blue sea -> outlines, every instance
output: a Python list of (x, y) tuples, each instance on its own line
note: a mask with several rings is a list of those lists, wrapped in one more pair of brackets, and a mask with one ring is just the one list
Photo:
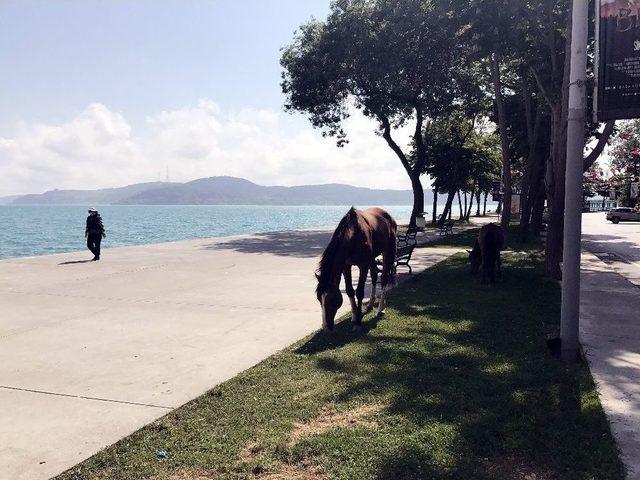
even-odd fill
[[(166, 242), (180, 240), (331, 226), (335, 225), (351, 206), (122, 206), (96, 206), (102, 216), (107, 234), (102, 247), (108, 247)], [(83, 205), (0, 205), (0, 258), (23, 257), (77, 251), (85, 248), (84, 234), (87, 206)], [(406, 221), (410, 216), (411, 206), (391, 206), (384, 208), (399, 221)]]
[[(106, 205), (97, 207), (102, 217), (108, 236), (103, 242), (103, 247), (109, 247), (155, 243), (192, 239), (321, 227), (335, 226), (350, 206), (181, 206), (156, 206), (138, 205), (126, 206)], [(0, 205), (0, 259), (61, 253), (85, 249), (84, 231), (87, 212), (87, 205)], [(383, 206), (399, 222), (409, 221), (411, 206)], [(455, 218), (458, 210), (455, 206), (452, 212)], [(495, 209), (495, 205), (487, 204), (488, 208)]]

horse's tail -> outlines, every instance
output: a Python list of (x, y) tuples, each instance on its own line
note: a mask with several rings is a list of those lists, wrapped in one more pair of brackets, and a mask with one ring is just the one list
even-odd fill
[[(395, 286), (396, 282), (396, 270), (395, 263), (397, 246), (395, 230), (389, 243), (387, 251), (387, 254), (390, 260), (390, 265), (388, 273), (387, 283), (389, 287)], [(385, 284), (384, 280), (382, 283)]]

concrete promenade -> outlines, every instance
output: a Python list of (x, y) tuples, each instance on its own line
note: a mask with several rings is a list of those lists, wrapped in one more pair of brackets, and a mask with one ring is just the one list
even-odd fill
[(640, 480), (640, 223), (622, 223), (615, 225), (604, 221), (604, 213), (583, 215), (583, 249), (581, 279), (581, 342), (613, 432), (628, 470), (628, 480)]
[[(84, 252), (0, 261), (0, 462), (0, 479), (35, 480), (52, 477), (155, 419), (190, 400), (320, 327), (321, 315), (314, 293), (315, 281), (313, 274), (317, 261), (331, 234), (325, 230), (306, 230), (105, 249), (100, 262), (88, 262), (89, 252)], [(458, 250), (427, 248), (416, 251), (412, 264), (416, 272), (440, 261)]]

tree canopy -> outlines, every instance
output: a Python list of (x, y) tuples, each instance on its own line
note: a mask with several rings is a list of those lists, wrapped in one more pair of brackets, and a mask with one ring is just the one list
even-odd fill
[[(414, 193), (413, 218), (425, 209), (420, 174), (425, 171), (428, 160), (423, 135), (425, 121), (439, 117), (454, 109), (466, 111), (470, 116), (475, 114), (483, 93), (468, 63), (467, 46), (463, 39), (464, 30), (459, 18), (452, 14), (446, 3), (426, 0), (346, 0), (333, 3), (329, 17), (323, 22), (314, 21), (303, 25), (291, 44), (284, 50), (281, 61), (283, 68), (282, 89), (286, 96), (285, 109), (304, 112), (314, 126), (322, 130), (323, 134), (336, 137), (339, 146), (348, 140), (342, 125), (353, 107), (377, 122), (378, 131), (398, 158), (410, 178)], [(399, 145), (394, 137), (395, 129), (412, 121), (414, 133), (411, 146)]]
[[(423, 173), (431, 176), (437, 191), (448, 194), (445, 209), (450, 208), (456, 191), (477, 191), (500, 176), (505, 207), (501, 221), (506, 233), (510, 218), (510, 201), (512, 190), (521, 195), (520, 239), (540, 232), (545, 205), (551, 211), (546, 246), (547, 274), (558, 279), (562, 254), (568, 101), (571, 11), (570, 0), (335, 0), (326, 19), (303, 24), (282, 54), (282, 89), (286, 97), (285, 109), (305, 113), (314, 127), (343, 146), (348, 140), (343, 121), (356, 111), (376, 121), (376, 133), (384, 139), (408, 175), (414, 194), (412, 221), (424, 210)], [(597, 138), (596, 147), (583, 159), (586, 172), (601, 154), (614, 130), (613, 121), (600, 131), (598, 124), (588, 123), (584, 139)], [(480, 136), (471, 124), (485, 116), (495, 123), (495, 134)], [(410, 144), (403, 146), (396, 131), (402, 126), (412, 131)], [(502, 166), (500, 174), (494, 170), (496, 159)], [(490, 143), (492, 148), (477, 154)]]

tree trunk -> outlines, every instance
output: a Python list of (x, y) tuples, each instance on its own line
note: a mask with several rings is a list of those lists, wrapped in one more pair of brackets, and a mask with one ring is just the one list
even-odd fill
[(561, 280), (561, 270), (563, 238), (563, 232), (564, 192), (564, 188), (556, 188), (553, 197), (553, 201), (550, 207), (551, 214), (548, 226), (546, 250), (545, 253), (547, 275), (552, 279)]
[(424, 191), (420, 179), (426, 159), (424, 145), (422, 137), (422, 122), (423, 118), (421, 110), (417, 108), (416, 113), (416, 125), (414, 137), (417, 148), (417, 161), (413, 166), (407, 157), (399, 146), (393, 139), (391, 133), (391, 123), (385, 115), (379, 114), (377, 115), (383, 130), (382, 135), (389, 146), (397, 155), (411, 180), (413, 195), (414, 195), (412, 213), (410, 221), (410, 227), (415, 227), (416, 223), (416, 216), (424, 211)]
[(568, 103), (570, 60), (572, 28), (571, 10), (567, 16), (567, 31), (565, 41), (565, 57), (564, 62), (560, 101), (555, 104), (552, 110), (554, 128), (553, 132), (553, 149), (552, 162), (553, 188), (551, 192), (550, 217), (545, 255), (546, 263), (546, 274), (553, 279), (561, 280), (561, 267), (563, 247), (564, 212), (565, 182), (567, 135)]
[(424, 192), (420, 178), (420, 175), (414, 173), (411, 177), (411, 181), (413, 193), (413, 204), (412, 213), (409, 226), (411, 228), (416, 226), (416, 217), (424, 212)]
[(500, 134), (502, 158), (503, 162), (502, 176), (503, 186), (503, 198), (501, 224), (505, 240), (508, 238), (508, 232), (511, 216), (511, 204), (512, 188), (511, 169), (509, 149), (509, 142), (507, 134), (507, 118), (503, 103), (500, 67), (497, 53), (493, 53), (490, 57), (491, 73), (498, 119), (498, 126)]
[(480, 217), (481, 199), (481, 192), (479, 188), (476, 193), (476, 207), (477, 205), (475, 217)]
[(432, 224), (436, 225), (437, 221), (437, 213), (438, 197), (438, 193), (437, 189), (433, 189), (433, 203), (432, 220)]
[(535, 236), (539, 236), (542, 229), (542, 219), (544, 211), (545, 202), (546, 198), (544, 183), (541, 181), (538, 187), (538, 192), (533, 205), (531, 216), (530, 230), (531, 234)]
[(529, 153), (525, 166), (522, 182), (521, 197), (521, 215), (519, 233), (521, 243), (526, 241), (528, 237), (532, 203), (534, 186), (537, 179), (537, 171), (538, 157), (536, 153), (534, 152), (535, 146), (530, 146)]
[(441, 217), (442, 220), (451, 219), (452, 205), (455, 195), (455, 190), (451, 190), (448, 194), (443, 213)]
[(482, 216), (486, 216), (486, 212), (487, 202), (489, 192), (485, 192), (484, 195), (483, 212)]
[(457, 191), (457, 196), (459, 207), (459, 218), (460, 222), (464, 217), (464, 213), (462, 205), (461, 195), (460, 194), (460, 190)]
[(535, 178), (535, 184), (532, 183), (530, 205), (530, 222), (529, 231), (537, 236), (540, 232), (542, 220), (542, 214), (544, 210), (546, 197), (545, 184), (545, 172), (547, 164), (546, 160), (542, 157), (540, 157), (537, 172), (537, 178)]
[(468, 196), (466, 191), (464, 191), (464, 206), (463, 217), (466, 221), (467, 213), (467, 208), (468, 200), (467, 198)]
[(475, 193), (475, 184), (474, 184), (471, 190), (469, 200), (469, 204), (465, 214), (465, 220), (469, 222), (470, 218), (472, 212)]

